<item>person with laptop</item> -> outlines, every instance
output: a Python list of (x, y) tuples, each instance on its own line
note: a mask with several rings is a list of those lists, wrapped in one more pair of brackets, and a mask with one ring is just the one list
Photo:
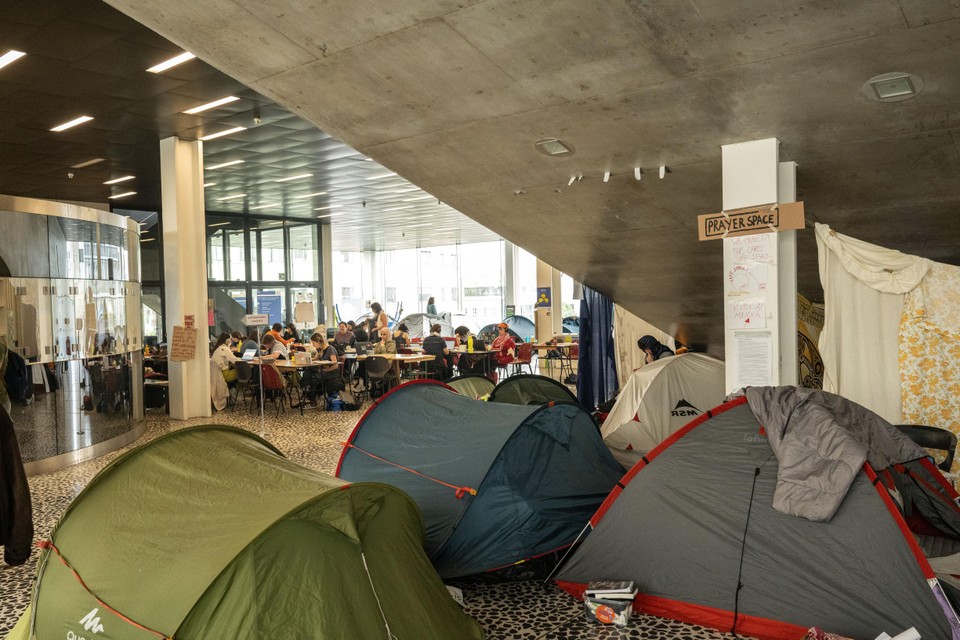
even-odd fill
[(272, 333), (268, 333), (263, 336), (262, 343), (262, 349), (265, 355), (261, 355), (261, 360), (276, 360), (280, 359), (285, 360), (290, 358), (286, 347), (283, 343), (276, 339)]
[[(331, 395), (343, 388), (339, 370), (339, 357), (335, 348), (329, 344), (326, 336), (320, 333), (314, 333), (310, 338), (311, 345), (315, 348), (316, 355), (313, 361), (326, 361), (332, 363), (322, 365), (318, 368), (314, 367), (307, 368), (302, 372), (301, 385), (304, 390), (304, 402), (308, 402), (312, 406), (317, 406), (317, 397), (321, 392), (327, 395)], [(292, 404), (292, 408), (299, 408), (301, 404)]]

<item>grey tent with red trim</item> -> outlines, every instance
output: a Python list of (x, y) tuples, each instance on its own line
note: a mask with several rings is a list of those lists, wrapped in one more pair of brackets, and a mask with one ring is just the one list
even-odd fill
[[(958, 640), (960, 624), (947, 593), (951, 589), (936, 578), (916, 534), (932, 556), (934, 548), (958, 550), (956, 492), (926, 457), (876, 472), (868, 461), (856, 470), (846, 495), (829, 521), (814, 521), (786, 514), (772, 508), (781, 462), (774, 456), (767, 434), (743, 396), (701, 415), (655, 448), (628, 472), (590, 521), (579, 544), (556, 573), (558, 585), (578, 596), (589, 581), (599, 579), (635, 580), (640, 590), (634, 606), (639, 611), (760, 638), (799, 640), (812, 625), (850, 638), (874, 638), (884, 631), (894, 635), (914, 625), (925, 640)], [(896, 485), (904, 499), (903, 512), (890, 494)], [(830, 441), (821, 441), (819, 455), (829, 455)]]

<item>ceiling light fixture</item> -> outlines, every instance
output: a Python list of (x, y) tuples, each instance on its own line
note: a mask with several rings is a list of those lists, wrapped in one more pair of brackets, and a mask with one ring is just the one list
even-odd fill
[(397, 176), (397, 174), (392, 172), (387, 172), (389, 173), (378, 174), (364, 178), (367, 180), (379, 180)]
[(275, 203), (266, 203), (268, 204), (259, 205), (255, 207), (251, 207), (248, 209), (253, 210), (258, 210), (273, 207), (280, 206)]
[(572, 186), (575, 181), (577, 180), (576, 176), (571, 176), (568, 182), (568, 186)]
[(875, 76), (869, 79), (861, 88), (861, 93), (871, 100), (883, 102), (897, 102), (913, 98), (923, 90), (923, 82), (918, 76), (904, 72), (893, 72)]
[(206, 226), (211, 227), (216, 227), (228, 225), (233, 224), (229, 221), (225, 222), (222, 222), (209, 224)]
[(73, 165), (72, 164), (71, 168), (76, 169), (84, 168), (101, 162), (105, 161), (105, 158), (93, 158), (93, 159)]
[(102, 184), (107, 185), (111, 185), (120, 183), (135, 179), (135, 176), (131, 175), (127, 175), (122, 177), (106, 181)]
[(134, 191), (128, 191), (130, 192), (126, 192), (114, 195), (109, 196), (108, 199), (117, 199), (125, 197), (132, 195), (134, 195), (138, 192)]
[(226, 130), (204, 136), (199, 138), (200, 141), (207, 141), (226, 136), (248, 129), (242, 126), (238, 126)]
[(5, 67), (26, 55), (25, 53), (20, 51), (14, 50), (10, 50), (1, 56), (0, 57), (0, 68)]
[(641, 181), (642, 180), (643, 172), (641, 168), (639, 167), (635, 167), (634, 176), (637, 181)]
[(544, 138), (535, 142), (535, 146), (538, 151), (543, 154), (555, 157), (560, 156), (568, 156), (573, 154), (575, 150), (571, 144), (562, 141), (558, 138)]
[(236, 165), (246, 162), (243, 160), (235, 160), (210, 166), (205, 168), (209, 170), (214, 170)]
[(326, 195), (327, 195), (327, 191), (320, 191), (322, 192), (317, 192), (309, 194), (297, 196), (294, 197), (294, 199), (304, 199), (317, 196)]
[(274, 182), (280, 183), (284, 182), (288, 182), (301, 179), (306, 178), (312, 177), (313, 173), (305, 173), (274, 180)]
[(230, 103), (239, 100), (239, 97), (233, 96), (228, 96), (184, 111), (182, 113), (192, 115)]
[(666, 166), (662, 164), (659, 168), (659, 177), (660, 179), (664, 179), (666, 175), (666, 174), (671, 173), (670, 169)]
[(140, 243), (144, 243), (154, 241), (157, 239), (155, 238), (141, 238), (140, 241)]
[(65, 130), (84, 123), (93, 120), (93, 117), (84, 115), (69, 121), (56, 126), (50, 129), (51, 132), (61, 132)]
[(219, 197), (218, 201), (224, 201), (233, 200), (246, 197), (246, 193), (240, 193), (242, 194), (237, 194), (220, 198)]
[(603, 182), (606, 183), (608, 182), (611, 175), (611, 171), (605, 171), (603, 175)]
[(215, 186), (216, 184), (217, 183), (208, 182), (210, 183), (205, 183), (201, 186), (205, 187), (203, 188)]
[(196, 57), (193, 53), (184, 52), (145, 70), (152, 73), (160, 73), (178, 65), (193, 59)]

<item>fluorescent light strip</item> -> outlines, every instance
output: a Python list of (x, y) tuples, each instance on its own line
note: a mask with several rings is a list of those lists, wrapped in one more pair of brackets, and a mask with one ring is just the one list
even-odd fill
[(251, 207), (248, 209), (253, 210), (258, 210), (266, 208), (281, 206), (279, 204), (275, 203), (269, 203), (267, 204), (259, 205), (255, 207)]
[(219, 197), (218, 201), (224, 201), (237, 199), (246, 197), (246, 193), (240, 193), (242, 194), (237, 194), (220, 198)]
[(430, 195), (419, 196), (421, 197), (411, 198), (406, 198), (402, 199), (402, 202), (414, 202), (430, 200), (435, 200), (436, 198)]
[(235, 96), (229, 96), (186, 110), (182, 113), (192, 115), (230, 103), (239, 100), (239, 98)]
[(0, 57), (0, 69), (12, 63), (27, 54), (16, 50), (10, 50), (1, 56)]
[(154, 241), (157, 239), (155, 238), (142, 238), (141, 237), (140, 242), (143, 243)]
[(248, 129), (242, 126), (238, 126), (226, 130), (215, 133), (199, 138), (200, 141), (207, 141), (222, 137)]
[(206, 167), (206, 169), (210, 170), (214, 170), (223, 168), (243, 163), (246, 162), (243, 160), (235, 160), (219, 164)]
[(364, 178), (367, 180), (379, 180), (397, 176), (397, 173), (389, 172), (391, 173), (379, 174), (372, 176)]
[(111, 185), (120, 183), (135, 179), (135, 176), (131, 175), (127, 175), (122, 177), (107, 181), (102, 184), (107, 185)]
[(232, 223), (228, 221), (226, 222), (214, 223), (206, 225), (209, 227), (217, 227), (222, 226), (229, 225)]
[(128, 191), (130, 192), (126, 192), (114, 195), (108, 197), (108, 199), (116, 199), (126, 197), (132, 195), (134, 195), (138, 192), (134, 191)]
[(185, 52), (147, 69), (146, 71), (153, 73), (160, 73), (178, 65), (193, 59), (196, 57), (193, 53)]
[(300, 179), (312, 177), (313, 173), (305, 173), (303, 174), (295, 175), (275, 180), (274, 182), (280, 183), (292, 181)]
[(204, 188), (209, 187), (216, 186), (217, 183), (209, 182), (211, 183), (205, 183), (202, 185)]
[(318, 192), (299, 196), (295, 196), (294, 199), (304, 199), (317, 196), (326, 195), (327, 195), (327, 191), (320, 191), (322, 192)]
[(334, 207), (331, 205), (327, 205), (329, 206), (318, 207), (313, 210), (318, 211), (326, 210), (331, 209)]
[(95, 158), (90, 160), (70, 166), (71, 168), (76, 169), (84, 168), (101, 162), (105, 161), (105, 158)]
[(84, 123), (93, 120), (93, 117), (84, 115), (62, 124), (56, 126), (50, 129), (51, 132), (61, 132), (65, 130)]

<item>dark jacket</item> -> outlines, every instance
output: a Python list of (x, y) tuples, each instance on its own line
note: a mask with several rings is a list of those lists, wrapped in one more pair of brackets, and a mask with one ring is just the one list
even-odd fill
[(4, 545), (4, 561), (9, 565), (17, 565), (24, 564), (30, 556), (33, 536), (32, 507), (29, 489), (13, 424), (5, 409), (0, 406), (0, 545)]

